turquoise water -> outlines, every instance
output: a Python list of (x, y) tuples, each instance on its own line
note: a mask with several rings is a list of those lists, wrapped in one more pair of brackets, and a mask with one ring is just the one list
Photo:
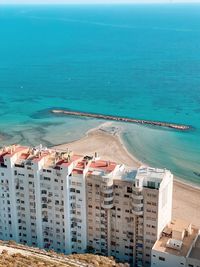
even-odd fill
[(102, 123), (96, 120), (57, 117), (49, 114), (48, 109), (53, 108), (68, 108), (85, 111), (172, 122), (190, 124), (195, 128), (188, 132), (179, 132), (162, 129), (127, 124), (123, 124), (124, 134), (124, 139), (130, 151), (134, 153), (138, 158), (154, 166), (169, 168), (177, 175), (186, 180), (196, 183), (200, 183), (200, 178), (193, 172), (200, 172), (199, 158), (200, 144), (200, 5), (143, 5), (121, 6), (0, 6), (0, 141), (1, 145), (17, 142), (34, 145), (41, 142), (47, 145), (57, 144), (79, 138), (89, 129)]

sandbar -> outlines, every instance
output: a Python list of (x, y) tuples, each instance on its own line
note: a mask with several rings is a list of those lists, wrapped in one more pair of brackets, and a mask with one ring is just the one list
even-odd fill
[[(86, 135), (82, 138), (78, 140), (69, 143), (56, 146), (54, 148), (63, 150), (67, 148), (71, 150), (75, 153), (83, 155), (94, 155), (95, 152), (97, 152), (101, 158), (130, 166), (137, 167), (144, 164), (131, 154), (127, 149), (123, 143), (118, 131), (110, 132), (105, 130), (101, 127), (88, 131)], [(200, 228), (200, 187), (195, 187), (189, 184), (180, 181), (176, 176), (174, 180), (173, 195), (173, 218), (179, 218), (187, 221)]]

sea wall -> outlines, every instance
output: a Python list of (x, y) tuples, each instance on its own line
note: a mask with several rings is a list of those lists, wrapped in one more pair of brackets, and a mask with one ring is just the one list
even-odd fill
[(149, 125), (154, 126), (165, 127), (183, 131), (188, 130), (191, 128), (189, 125), (179, 124), (164, 122), (148, 120), (137, 119), (131, 118), (122, 117), (116, 116), (99, 114), (82, 112), (69, 110), (57, 110), (53, 109), (55, 110), (51, 110), (52, 113), (57, 114), (72, 116), (84, 117), (100, 119), (116, 121), (133, 123), (138, 124)]

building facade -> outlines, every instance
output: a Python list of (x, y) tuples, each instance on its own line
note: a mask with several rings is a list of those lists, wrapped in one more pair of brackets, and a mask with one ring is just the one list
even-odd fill
[(128, 262), (133, 266), (151, 266), (151, 250), (156, 240), (160, 238), (164, 227), (171, 221), (172, 207), (172, 194), (173, 176), (168, 170), (158, 169), (148, 167), (130, 168), (108, 161), (101, 160), (97, 155), (92, 157), (76, 155), (69, 151), (58, 151), (40, 147), (31, 148), (15, 145), (3, 148), (0, 152), (0, 240), (14, 240), (20, 243), (47, 249), (52, 249), (66, 254), (75, 253), (83, 253), (87, 251), (103, 255), (114, 256), (117, 260)]

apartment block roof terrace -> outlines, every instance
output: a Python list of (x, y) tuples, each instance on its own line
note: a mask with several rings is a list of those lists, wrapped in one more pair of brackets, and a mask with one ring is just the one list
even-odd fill
[(193, 245), (194, 241), (197, 237), (200, 231), (196, 228), (191, 226), (191, 224), (183, 221), (181, 220), (173, 220), (163, 231), (161, 238), (155, 243), (153, 247), (153, 251), (158, 251), (169, 254), (177, 256), (181, 256), (186, 257), (190, 251), (190, 250)]
[(109, 174), (113, 172), (117, 166), (117, 163), (109, 161), (101, 160), (95, 160), (93, 161), (92, 161), (89, 167), (88, 175), (89, 174), (99, 175), (98, 174), (104, 175)]
[(120, 170), (116, 173), (115, 178), (116, 179), (120, 180), (129, 181), (133, 182), (135, 179), (137, 173), (137, 169), (135, 168), (129, 167), (122, 165), (121, 166)]
[(16, 144), (9, 146), (5, 147), (0, 150), (0, 161), (2, 161), (6, 155), (6, 157), (11, 157), (15, 155), (17, 153), (21, 152), (26, 149), (27, 149), (29, 148), (25, 146), (15, 145)]
[(45, 163), (44, 168), (59, 169), (61, 169), (63, 167), (68, 167), (72, 164), (76, 162), (77, 160), (81, 159), (82, 156), (78, 155), (74, 155), (71, 153), (64, 153), (66, 152), (61, 153), (56, 151), (53, 151), (49, 156), (47, 159), (47, 161)]
[(167, 171), (168, 173), (169, 171), (165, 169), (162, 169), (154, 168), (146, 166), (142, 166), (138, 169), (137, 174), (137, 178), (148, 178), (149, 180), (152, 179), (159, 179), (161, 182), (164, 177), (165, 177)]
[(74, 168), (72, 172), (74, 174), (83, 174), (84, 170), (88, 169), (89, 166), (91, 162), (92, 158), (93, 157), (84, 156), (81, 161), (78, 161)]

